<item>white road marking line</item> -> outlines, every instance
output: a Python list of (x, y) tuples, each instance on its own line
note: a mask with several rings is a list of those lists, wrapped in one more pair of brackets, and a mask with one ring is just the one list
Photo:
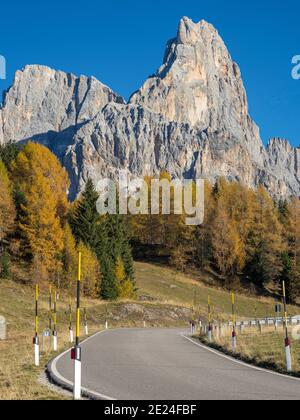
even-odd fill
[(298, 378), (291, 376), (286, 375), (276, 372), (262, 368), (257, 367), (253, 365), (240, 361), (232, 357), (225, 355), (218, 351), (196, 342), (192, 339), (186, 336), (182, 333), (181, 336), (195, 345), (216, 355), (222, 358), (224, 358), (230, 361), (248, 368), (273, 375), (292, 380), (300, 382), (300, 378)]
[[(73, 387), (74, 383), (70, 381), (65, 378), (58, 372), (57, 368), (57, 364), (60, 359), (70, 352), (70, 348), (55, 358), (51, 364), (51, 369), (54, 375), (55, 376), (61, 381), (66, 384)], [(90, 394), (100, 398), (103, 400), (113, 401), (117, 399), (110, 397), (107, 396), (94, 391), (90, 390), (87, 388), (82, 387), (82, 391)], [(83, 344), (99, 335), (107, 332), (106, 329), (105, 331), (101, 331), (93, 335), (85, 340), (80, 343)]]

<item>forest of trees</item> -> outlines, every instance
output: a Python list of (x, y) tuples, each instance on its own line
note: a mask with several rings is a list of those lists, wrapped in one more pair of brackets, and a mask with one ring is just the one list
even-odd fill
[[(229, 288), (238, 287), (241, 282), (247, 286), (255, 285), (261, 289), (271, 285), (276, 288), (282, 284), (282, 280), (286, 281), (289, 302), (294, 302), (300, 294), (300, 232), (298, 221), (300, 217), (300, 203), (297, 197), (286, 201), (275, 201), (262, 186), (255, 190), (243, 186), (237, 182), (228, 182), (221, 178), (215, 185), (205, 184), (205, 217), (204, 224), (200, 226), (186, 226), (184, 222), (185, 216), (172, 216), (141, 215), (137, 217), (129, 217), (134, 253), (136, 258), (148, 259), (164, 261), (181, 271), (193, 267), (201, 271), (209, 269), (217, 273), (224, 286)], [(165, 172), (161, 177), (169, 177)]]
[(98, 196), (91, 180), (87, 181), (86, 187), (80, 199), (71, 204), (67, 197), (69, 185), (68, 175), (54, 155), (44, 146), (30, 142), (20, 148), (13, 144), (0, 147), (0, 278), (7, 278), (17, 275), (16, 271), (25, 268), (19, 275), (24, 276), (21, 280), (55, 285), (58, 289), (70, 290), (75, 287), (78, 251), (82, 251), (83, 261), (82, 281), (85, 295), (113, 300), (120, 298), (132, 298), (135, 294), (135, 284), (133, 260), (127, 229), (124, 219), (120, 215), (108, 216), (99, 216), (96, 207)]
[[(298, 222), (300, 215), (300, 205), (298, 197), (283, 201), (276, 201), (262, 186), (255, 190), (243, 186), (237, 182), (228, 182), (221, 178), (215, 185), (205, 184), (205, 220), (202, 226), (186, 226), (185, 215), (148, 215), (128, 216), (114, 215), (100, 216), (96, 209), (98, 195), (91, 180), (87, 180), (86, 186), (80, 198), (73, 203), (69, 203), (67, 198), (69, 183), (68, 175), (55, 156), (44, 146), (30, 142), (20, 148), (12, 143), (0, 148), (0, 278), (16, 277), (20, 269), (25, 281), (51, 283), (62, 289), (70, 289), (75, 285), (78, 250), (83, 253), (83, 282), (86, 295), (107, 299), (130, 298), (135, 296), (136, 290), (132, 251), (137, 259), (164, 262), (181, 271), (192, 268), (202, 272), (208, 269), (216, 273), (226, 288), (236, 287), (240, 282), (249, 286), (254, 285), (262, 289), (270, 285), (276, 287), (286, 280), (289, 302), (296, 301), (300, 293), (300, 267), (299, 258), (300, 230)], [(160, 177), (171, 179), (165, 171)], [(147, 183), (151, 186), (151, 178), (146, 178)]]

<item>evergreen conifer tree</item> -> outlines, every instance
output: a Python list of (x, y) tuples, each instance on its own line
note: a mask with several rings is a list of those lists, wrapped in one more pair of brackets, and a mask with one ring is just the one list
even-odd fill
[(97, 211), (96, 205), (99, 196), (98, 195), (91, 179), (88, 179), (86, 184), (85, 189), (75, 209), (74, 213), (71, 217), (70, 223), (72, 230), (78, 244), (81, 241), (88, 246), (93, 250), (97, 250), (99, 239), (98, 232), (98, 226), (100, 217)]

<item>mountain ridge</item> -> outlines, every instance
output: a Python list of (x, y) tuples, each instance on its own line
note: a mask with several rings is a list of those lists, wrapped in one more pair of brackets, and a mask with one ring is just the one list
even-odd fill
[(250, 116), (247, 96), (239, 67), (233, 60), (224, 42), (215, 27), (203, 20), (196, 24), (186, 16), (180, 21), (176, 37), (168, 41), (163, 63), (154, 75), (148, 78), (127, 102), (110, 88), (93, 77), (79, 76), (51, 69), (45, 66), (28, 65), (21, 71), (17, 71), (13, 85), (7, 90), (0, 112), (0, 142), (34, 140), (46, 145), (57, 155), (68, 170), (71, 181), (70, 198), (74, 199), (82, 189), (89, 176), (96, 182), (104, 176), (115, 176), (120, 169), (128, 169), (131, 174), (141, 176), (146, 174), (155, 175), (166, 168), (173, 177), (204, 177), (213, 183), (220, 176), (241, 182), (252, 188), (262, 184), (275, 196), (285, 197), (291, 195), (300, 196), (300, 148), (293, 148), (286, 140), (272, 139), (264, 146), (257, 126)]

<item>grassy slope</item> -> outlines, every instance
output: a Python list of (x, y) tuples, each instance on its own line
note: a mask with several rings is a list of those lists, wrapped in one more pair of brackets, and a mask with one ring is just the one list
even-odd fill
[[(205, 316), (207, 308), (208, 294), (211, 298), (215, 317), (230, 318), (232, 308), (231, 301), (231, 293), (222, 289), (213, 288), (206, 285), (202, 281), (195, 280), (188, 276), (181, 274), (170, 269), (143, 263), (137, 263), (136, 267), (140, 292), (146, 296), (153, 296), (160, 302), (186, 306), (191, 307), (194, 305), (194, 297), (196, 291), (196, 311)], [(241, 295), (236, 295), (237, 315), (241, 318), (254, 319), (257, 317), (264, 318), (266, 315), (273, 316), (274, 306), (277, 302), (270, 298)], [(290, 315), (298, 314), (300, 310), (295, 307), (289, 307)]]
[[(178, 307), (185, 307), (190, 309), (193, 304), (195, 290), (197, 290), (197, 310), (204, 315), (206, 311), (207, 297), (209, 293), (216, 307), (215, 312), (222, 312), (224, 304), (224, 317), (229, 317), (231, 309), (230, 294), (224, 291), (210, 288), (199, 282), (168, 269), (143, 263), (136, 263), (137, 284), (139, 291), (139, 298), (137, 302), (130, 303), (126, 302), (107, 305), (111, 326), (119, 327), (128, 326), (142, 326), (145, 312), (148, 326), (172, 326), (185, 325), (190, 314), (189, 310), (184, 312), (184, 320), (181, 311), (177, 312)], [(32, 364), (32, 340), (34, 332), (33, 302), (34, 292), (32, 287), (19, 285), (11, 281), (1, 280), (0, 315), (5, 316), (9, 324), (8, 329), (8, 340), (0, 343), (0, 399), (61, 399), (65, 397), (41, 385), (39, 381), (43, 368), (35, 368)], [(106, 310), (105, 302), (90, 300), (87, 302), (90, 334), (103, 328)], [(68, 300), (67, 296), (62, 296), (58, 305), (58, 324), (60, 351), (68, 346)], [(254, 316), (254, 307), (256, 302), (258, 309), (258, 314), (264, 317), (266, 304), (271, 308), (274, 302), (270, 301), (240, 296), (237, 298), (240, 316), (249, 317)], [(47, 291), (41, 290), (41, 295), (40, 331), (47, 326)], [(42, 356), (41, 367), (54, 355), (48, 351)]]
[[(284, 343), (285, 334), (282, 327), (278, 328), (276, 333), (273, 327), (262, 328), (262, 333), (258, 331), (257, 327), (253, 327), (251, 328), (245, 328), (243, 335), (238, 331), (237, 346), (237, 357), (247, 361), (252, 361), (262, 367), (270, 367), (282, 372), (286, 372), (286, 367)], [(292, 364), (293, 372), (300, 376), (300, 341), (292, 339), (292, 344), (291, 348), (292, 356)], [(220, 346), (227, 352), (231, 353), (232, 349), (232, 344), (231, 331), (228, 330), (228, 333), (220, 339), (216, 340), (216, 344)], [(293, 331), (299, 333), (299, 327), (289, 328), (289, 332), (291, 339), (293, 336)]]

